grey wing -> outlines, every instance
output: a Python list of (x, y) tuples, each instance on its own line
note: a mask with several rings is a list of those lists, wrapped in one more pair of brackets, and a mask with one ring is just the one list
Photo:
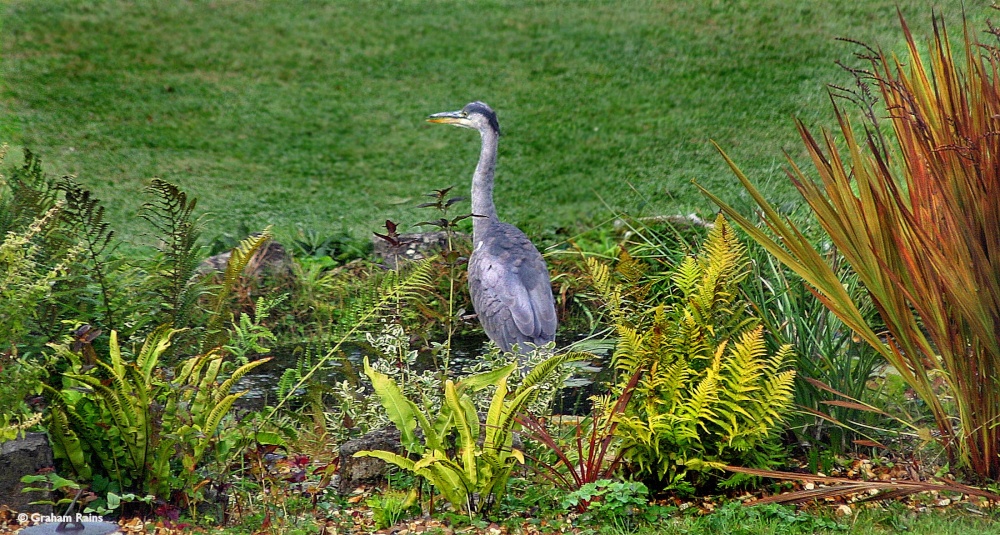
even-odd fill
[(539, 346), (553, 341), (556, 329), (556, 316), (549, 275), (544, 260), (528, 239), (513, 226), (497, 239), (486, 239), (473, 254), (469, 266), (469, 280), (473, 303), (481, 323), (489, 337), (505, 351), (509, 351), (516, 342), (522, 350), (527, 351), (526, 341)]

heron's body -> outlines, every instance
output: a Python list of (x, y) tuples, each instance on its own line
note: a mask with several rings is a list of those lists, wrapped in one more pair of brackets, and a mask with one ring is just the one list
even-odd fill
[(472, 181), (473, 248), (468, 265), (469, 288), (474, 308), (487, 335), (504, 351), (513, 351), (515, 344), (519, 353), (527, 353), (535, 346), (542, 346), (554, 340), (557, 323), (550, 279), (544, 259), (525, 234), (513, 225), (499, 221), (492, 196), (499, 130), (495, 113), (483, 103), (474, 101), (460, 111), (431, 115), (429, 121), (456, 125), (479, 130), (482, 140), (481, 154)]

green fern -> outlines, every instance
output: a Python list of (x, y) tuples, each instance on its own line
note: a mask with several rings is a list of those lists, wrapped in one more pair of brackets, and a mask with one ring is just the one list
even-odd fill
[(611, 281), (608, 269), (591, 265), (599, 293), (608, 299), (619, 342), (613, 357), (614, 366), (626, 377), (638, 369), (646, 371), (617, 430), (633, 468), (654, 487), (689, 491), (706, 482), (711, 471), (728, 463), (768, 468), (776, 453), (775, 432), (791, 404), (794, 372), (786, 369), (791, 357), (790, 347), (783, 347), (774, 355), (767, 354), (763, 330), (739, 296), (738, 285), (748, 272), (745, 251), (726, 221), (719, 217), (699, 254), (682, 259), (668, 277), (675, 287), (669, 298), (659, 303), (627, 302), (621, 295), (641, 295), (621, 286), (626, 284), (645, 285), (645, 279)]
[(112, 242), (114, 232), (105, 218), (105, 210), (98, 199), (94, 198), (91, 192), (78, 184), (73, 177), (65, 176), (58, 184), (58, 189), (64, 193), (65, 204), (62, 214), (62, 218), (74, 236), (78, 236), (86, 257), (90, 264), (89, 269), (99, 286), (104, 313), (104, 326), (110, 329), (116, 329), (111, 291), (111, 285), (108, 280), (108, 273), (114, 269), (107, 263), (107, 255), (113, 247)]
[[(53, 208), (56, 204), (58, 191), (54, 181), (46, 177), (42, 171), (40, 158), (29, 150), (24, 149), (24, 165), (13, 172), (9, 178), (0, 176), (0, 237), (10, 232), (23, 232), (35, 220)], [(0, 163), (4, 160), (7, 150), (6, 144), (0, 148)]]
[(123, 353), (116, 331), (111, 332), (107, 358), (98, 359), (96, 367), (84, 366), (79, 356), (64, 343), (52, 347), (66, 360), (70, 370), (61, 374), (62, 385), (45, 387), (52, 396), (48, 426), (56, 458), (67, 461), (81, 479), (86, 480), (99, 473), (115, 481), (120, 489), (154, 494), (166, 500), (176, 491), (184, 492), (189, 502), (196, 501), (201, 476), (195, 470), (209, 449), (220, 443), (219, 429), (223, 419), (243, 392), (231, 392), (235, 384), (250, 371), (269, 359), (250, 362), (227, 374), (224, 367), (225, 355), (220, 351), (211, 351), (183, 359), (170, 381), (163, 379), (159, 363), (180, 330), (163, 325), (150, 332), (134, 359)]
[(228, 339), (228, 332), (224, 329), (225, 324), (231, 321), (230, 300), (234, 290), (240, 282), (240, 278), (247, 265), (254, 256), (273, 237), (269, 226), (263, 231), (246, 238), (230, 251), (230, 256), (223, 273), (221, 283), (216, 291), (211, 295), (211, 302), (209, 306), (211, 314), (206, 326), (206, 335), (202, 345), (205, 349), (223, 345)]
[(188, 199), (187, 195), (176, 186), (155, 177), (146, 190), (156, 198), (143, 204), (140, 216), (151, 224), (157, 231), (157, 238), (164, 258), (164, 265), (157, 271), (162, 279), (157, 291), (166, 305), (170, 315), (164, 321), (177, 327), (186, 326), (191, 311), (200, 294), (194, 282), (193, 276), (200, 260), (199, 255), (200, 249), (197, 245), (201, 224), (193, 215), (197, 199)]

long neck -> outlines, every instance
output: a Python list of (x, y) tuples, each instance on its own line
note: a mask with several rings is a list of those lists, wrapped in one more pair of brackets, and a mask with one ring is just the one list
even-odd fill
[(473, 217), (473, 237), (481, 235), (490, 224), (497, 221), (497, 216), (493, 198), (494, 173), (497, 155), (498, 134), (490, 129), (481, 130), (482, 144), (480, 157), (473, 177), (472, 188), (472, 213), (477, 217)]

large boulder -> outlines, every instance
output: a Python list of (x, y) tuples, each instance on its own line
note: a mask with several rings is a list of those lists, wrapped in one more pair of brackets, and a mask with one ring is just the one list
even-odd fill
[(46, 435), (42, 433), (27, 433), (25, 437), (0, 444), (0, 504), (19, 512), (30, 513), (53, 514), (51, 505), (29, 505), (34, 501), (53, 499), (50, 492), (35, 491), (28, 493), (20, 492), (26, 485), (20, 481), (21, 477), (28, 475), (34, 475), (45, 469), (52, 469), (54, 465), (53, 454)]

